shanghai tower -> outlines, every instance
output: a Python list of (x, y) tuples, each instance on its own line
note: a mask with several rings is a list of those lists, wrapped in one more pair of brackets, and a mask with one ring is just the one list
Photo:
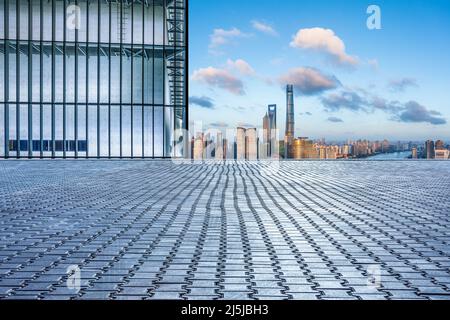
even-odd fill
[(291, 145), (295, 135), (294, 132), (295, 123), (294, 122), (294, 106), (293, 89), (293, 85), (288, 84), (286, 88), (286, 96), (287, 100), (286, 105), (286, 118), (285, 141), (285, 157), (287, 157), (288, 152), (287, 152), (290, 145)]

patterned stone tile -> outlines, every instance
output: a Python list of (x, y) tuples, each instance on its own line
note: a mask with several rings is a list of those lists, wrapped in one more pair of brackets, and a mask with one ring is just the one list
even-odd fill
[(187, 162), (165, 160), (145, 161), (50, 161), (0, 160), (0, 299), (367, 299), (450, 299), (450, 216), (450, 166), (447, 162), (421, 161), (288, 161), (277, 164), (275, 172), (267, 169), (270, 164), (263, 162), (237, 162), (192, 164)]

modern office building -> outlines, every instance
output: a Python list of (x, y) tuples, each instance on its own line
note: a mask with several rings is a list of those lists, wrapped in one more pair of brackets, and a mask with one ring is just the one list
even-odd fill
[(195, 160), (202, 160), (204, 157), (204, 137), (203, 133), (198, 133), (195, 139), (194, 140), (193, 147), (192, 158)]
[(246, 129), (242, 127), (238, 127), (236, 131), (236, 141), (235, 154), (235, 158), (238, 160), (245, 160), (246, 152)]
[(435, 155), (435, 145), (433, 140), (427, 140), (425, 143), (425, 148), (424, 150), (426, 159), (434, 159)]
[(450, 151), (447, 149), (435, 149), (435, 159), (442, 160), (448, 160), (450, 156)]
[(284, 141), (285, 147), (285, 157), (287, 158), (289, 153), (289, 149), (291, 146), (295, 137), (295, 121), (294, 106), (293, 85), (286, 85), (286, 120), (285, 137)]
[(417, 149), (416, 147), (412, 147), (411, 151), (411, 155), (412, 159), (416, 159), (418, 158), (418, 154)]
[(445, 149), (445, 144), (443, 140), (437, 140), (435, 143), (435, 149)]
[(218, 160), (224, 160), (226, 155), (226, 152), (224, 152), (223, 135), (221, 131), (218, 131), (217, 134), (215, 148), (215, 159)]
[(278, 157), (279, 150), (278, 149), (278, 142), (277, 121), (277, 106), (274, 104), (268, 106), (268, 131), (269, 137), (268, 156), (271, 157)]
[(268, 113), (266, 113), (263, 118), (263, 142), (264, 144), (268, 144), (270, 139), (269, 119)]
[(257, 129), (255, 128), (248, 128), (246, 131), (246, 160), (257, 160), (258, 158), (258, 140)]
[(238, 127), (236, 130), (235, 156), (235, 160), (258, 160), (258, 145), (259, 141), (257, 132), (257, 128), (248, 128)]
[[(314, 147), (313, 141), (312, 141), (305, 137), (300, 137), (296, 139), (293, 139), (291, 146), (289, 149), (288, 158), (291, 159), (314, 159), (318, 157), (318, 153)], [(326, 158), (326, 153), (325, 156)]]
[(266, 113), (263, 118), (263, 133), (262, 142), (260, 143), (259, 150), (259, 158), (261, 159), (265, 159), (269, 157), (270, 151), (270, 135), (269, 122), (269, 118), (268, 113)]
[(268, 105), (268, 111), (269, 123), (269, 127), (272, 131), (273, 130), (277, 128), (277, 114), (276, 116), (277, 110), (277, 105), (275, 104), (271, 104), (273, 105)]
[(187, 103), (187, 0), (109, 1), (103, 0), (0, 0), (0, 157), (150, 157), (176, 157), (184, 155), (186, 138), (179, 129), (186, 129), (188, 124)]

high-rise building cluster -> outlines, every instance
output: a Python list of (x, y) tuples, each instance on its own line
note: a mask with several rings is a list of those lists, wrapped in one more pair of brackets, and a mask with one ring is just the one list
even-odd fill
[(287, 159), (328, 159), (351, 158), (357, 158), (370, 156), (377, 153), (389, 152), (393, 150), (393, 146), (387, 140), (381, 141), (376, 141), (360, 140), (343, 144), (327, 145), (324, 139), (317, 142), (312, 141), (306, 137), (295, 137), (294, 98), (293, 85), (286, 85), (286, 126), (285, 135), (283, 143), (283, 156)]
[(263, 119), (263, 129), (259, 130), (255, 127), (248, 127), (240, 126), (233, 130), (227, 130), (224, 138), (224, 133), (220, 130), (213, 130), (208, 133), (198, 132), (195, 137), (191, 137), (191, 158), (195, 160), (213, 159), (218, 160), (234, 159), (237, 160), (252, 160), (275, 159), (279, 159), (277, 121), (277, 106), (274, 104), (270, 104)]
[(317, 140), (313, 140), (306, 137), (295, 136), (294, 86), (289, 84), (286, 87), (286, 121), (284, 138), (280, 141), (277, 123), (277, 105), (273, 104), (269, 105), (262, 121), (262, 130), (252, 127), (239, 126), (235, 130), (227, 131), (228, 136), (225, 138), (222, 131), (218, 130), (213, 133), (199, 133), (191, 139), (191, 158), (197, 160), (210, 159), (223, 160), (227, 159), (246, 160), (275, 159), (281, 158), (288, 159), (341, 159), (364, 158), (386, 153), (405, 152), (410, 152), (409, 158), (416, 159), (420, 158), (431, 159), (449, 159), (450, 148), (441, 140), (434, 141), (429, 140), (424, 143), (402, 142), (392, 143), (386, 139), (372, 141), (364, 139), (327, 143), (324, 138)]
[(445, 144), (446, 143), (442, 140), (432, 141), (434, 140), (426, 140), (424, 146), (423, 150), (421, 153), (421, 158), (430, 159), (446, 160), (450, 159), (450, 146)]

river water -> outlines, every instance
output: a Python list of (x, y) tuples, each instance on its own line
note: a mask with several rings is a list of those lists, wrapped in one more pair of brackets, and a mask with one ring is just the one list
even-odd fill
[(406, 159), (411, 155), (411, 151), (403, 151), (405, 152), (386, 153), (378, 154), (367, 158), (364, 160), (399, 160)]

